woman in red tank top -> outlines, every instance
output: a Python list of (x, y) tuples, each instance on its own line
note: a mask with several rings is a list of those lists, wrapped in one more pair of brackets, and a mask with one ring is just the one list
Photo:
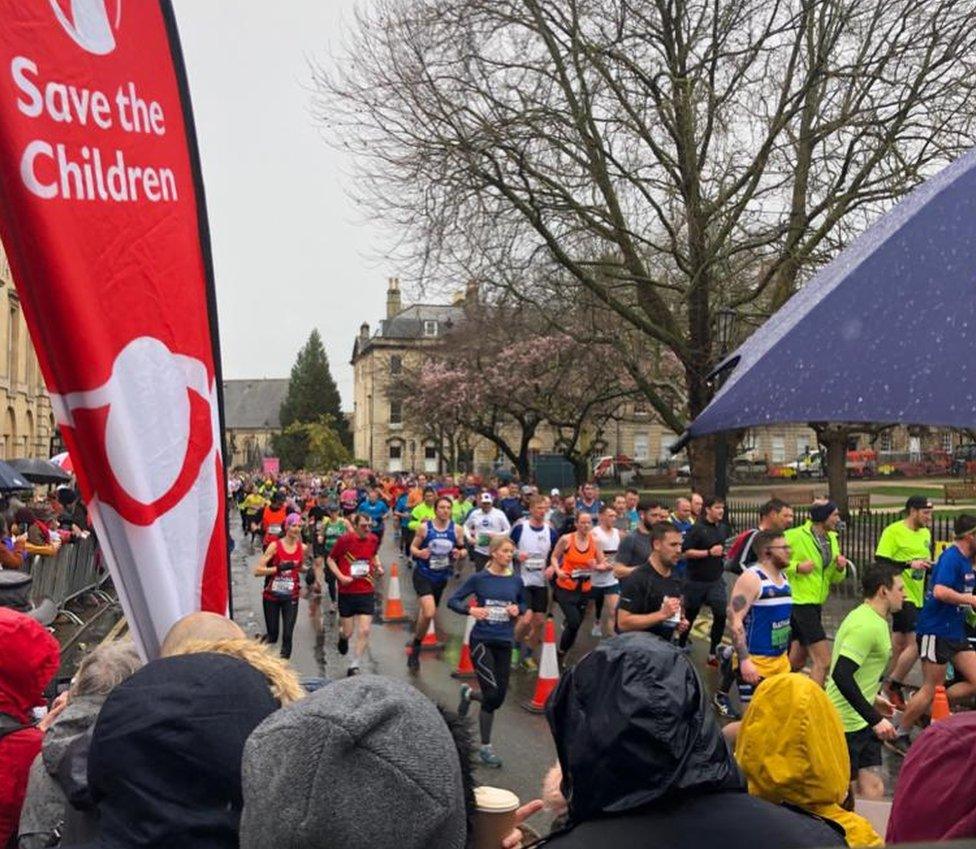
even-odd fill
[(288, 659), (292, 650), (292, 637), (297, 615), (301, 583), (301, 574), (305, 569), (305, 545), (301, 542), (302, 520), (300, 514), (292, 513), (284, 519), (285, 537), (271, 540), (254, 571), (255, 576), (265, 578), (262, 597), (268, 643), (275, 643), (278, 639), (280, 619), (282, 640), (281, 657)]
[(554, 596), (564, 615), (564, 629), (561, 636), (558, 651), (560, 659), (572, 647), (586, 612), (592, 570), (604, 563), (604, 555), (599, 542), (592, 533), (593, 527), (593, 515), (581, 511), (576, 518), (576, 531), (560, 538), (553, 550), (550, 569), (555, 572), (556, 582)]

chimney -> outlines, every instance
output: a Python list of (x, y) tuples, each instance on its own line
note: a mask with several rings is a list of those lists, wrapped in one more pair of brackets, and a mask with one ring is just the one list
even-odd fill
[(401, 295), (399, 285), (399, 278), (394, 277), (388, 278), (387, 305), (386, 318), (391, 319), (402, 310)]
[(360, 325), (359, 337), (362, 342), (368, 341), (369, 337), (369, 324), (365, 322)]

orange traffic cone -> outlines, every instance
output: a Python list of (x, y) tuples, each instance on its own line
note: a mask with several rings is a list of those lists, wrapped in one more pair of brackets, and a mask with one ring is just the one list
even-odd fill
[(546, 621), (539, 672), (534, 696), (531, 701), (521, 704), (525, 709), (533, 713), (543, 713), (547, 700), (559, 681), (559, 671), (556, 650), (556, 644), (554, 622), (551, 616)]
[(948, 700), (945, 687), (940, 685), (936, 687), (931, 708), (931, 722), (937, 722), (946, 719), (950, 716), (950, 712)]
[(470, 637), (476, 620), (469, 613), (467, 619), (465, 632), (457, 669), (450, 674), (454, 679), (468, 679), (476, 677), (471, 657), (470, 648)]
[(420, 647), (422, 651), (437, 650), (443, 648), (443, 643), (438, 640), (433, 619), (430, 620), (428, 630), (423, 639)]
[(400, 590), (397, 564), (395, 560), (391, 567), (382, 619), (383, 623), (406, 622), (408, 618), (405, 613), (401, 597)]

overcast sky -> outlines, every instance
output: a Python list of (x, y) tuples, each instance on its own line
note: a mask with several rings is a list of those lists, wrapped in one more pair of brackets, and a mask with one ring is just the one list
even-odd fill
[(338, 52), (341, 22), (349, 22), (357, 0), (233, 0), (174, 0), (189, 78), (201, 154), (213, 244), (224, 374), (228, 378), (287, 377), (297, 352), (314, 326), (320, 329), (345, 409), (352, 409), (352, 370), (348, 362), (355, 334), (364, 319), (374, 328), (385, 306), (386, 277), (396, 276), (396, 269), (376, 260), (377, 247), (385, 243), (382, 229), (361, 220), (342, 190), (351, 178), (349, 161), (327, 145), (310, 115), (308, 58), (327, 62), (332, 51)]

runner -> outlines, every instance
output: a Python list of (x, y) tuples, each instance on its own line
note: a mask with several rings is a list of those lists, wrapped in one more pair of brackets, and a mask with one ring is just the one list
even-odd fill
[[(728, 609), (728, 623), (738, 664), (737, 681), (740, 702), (745, 708), (751, 700), (754, 690), (763, 679), (791, 672), (789, 657), (790, 621), (792, 606), (791, 589), (785, 573), (790, 563), (790, 548), (781, 531), (759, 531), (752, 542), (758, 563), (747, 568), (735, 581)], [(728, 740), (733, 741), (738, 730), (738, 722), (725, 726), (724, 732)]]
[(587, 482), (581, 488), (580, 497), (576, 499), (575, 509), (577, 514), (585, 512), (590, 514), (595, 520), (603, 503), (598, 497), (598, 489), (593, 483)]
[(378, 545), (381, 545), (385, 528), (385, 520), (389, 510), (388, 504), (380, 498), (379, 488), (370, 488), (366, 499), (359, 504), (358, 512), (370, 516), (372, 523), (371, 532), (377, 537)]
[(271, 497), (269, 505), (264, 508), (261, 520), (261, 530), (263, 537), (263, 545), (265, 549), (276, 539), (280, 538), (283, 534), (285, 520), (287, 513), (284, 494), (276, 490)]
[(947, 692), (950, 702), (963, 699), (976, 693), (976, 653), (966, 637), (965, 622), (966, 613), (976, 605), (973, 559), (976, 555), (976, 517), (963, 513), (954, 520), (954, 543), (941, 554), (933, 569), (922, 609), (918, 617), (916, 637), (922, 662), (923, 683), (920, 689), (911, 697), (901, 718), (898, 738), (887, 745), (899, 754), (906, 754), (909, 744), (909, 731), (931, 704), (935, 688), (945, 684), (947, 664), (951, 662), (957, 674), (964, 679), (948, 688)]
[[(502, 760), (492, 749), (491, 738), (494, 715), (504, 702), (507, 691), (516, 620), (527, 610), (522, 579), (512, 571), (512, 561), (516, 545), (509, 539), (495, 536), (489, 546), (490, 559), (485, 569), (471, 575), (448, 601), (448, 607), (466, 617), (469, 613), (477, 620), (470, 636), (470, 652), (480, 688), (480, 693), (466, 684), (462, 686), (458, 714), (464, 720), (473, 701), (480, 702), (479, 725), (481, 745), (477, 756), (483, 765), (495, 768), (502, 767)], [(469, 608), (466, 601), (473, 594), (477, 605)]]
[(398, 524), (400, 549), (405, 560), (410, 564), (410, 546), (413, 535), (410, 531), (409, 526), (411, 519), (411, 512), (408, 507), (409, 491), (405, 490), (398, 495), (394, 505), (394, 516)]
[[(760, 508), (760, 516), (758, 526), (744, 531), (737, 536), (727, 552), (724, 564), (724, 577), (730, 590), (743, 570), (757, 561), (758, 556), (753, 544), (758, 533), (762, 531), (774, 531), (783, 533), (792, 526), (794, 516), (792, 507), (782, 500), (774, 498), (764, 503)], [(729, 696), (736, 675), (733, 662), (734, 650), (731, 646), (719, 646), (718, 653), (720, 664), (720, 680), (713, 698), (713, 704), (722, 717), (739, 719)]]
[(681, 552), (681, 535), (669, 521), (652, 524), (647, 532), (651, 552), (645, 562), (636, 568), (622, 581), (616, 627), (619, 632), (647, 631), (669, 642), (679, 633), (688, 627), (688, 621), (682, 616), (681, 599), (683, 592), (683, 582), (673, 571)]
[[(639, 507), (639, 502), (640, 498), (638, 489), (629, 488), (625, 491), (624, 498), (624, 511), (622, 515), (627, 521), (627, 528), (628, 532), (633, 532), (637, 527), (640, 521), (641, 515)], [(622, 516), (618, 516), (619, 521)]]
[(692, 520), (696, 521), (701, 517), (704, 505), (704, 497), (699, 493), (693, 491), (690, 496), (691, 512)]
[[(411, 509), (410, 520), (408, 524), (408, 529), (412, 535), (416, 533), (423, 523), (429, 521), (436, 516), (435, 505), (437, 498), (436, 490), (431, 486), (427, 486), (423, 491), (422, 500)], [(413, 536), (411, 536), (411, 543), (412, 545)]]
[(371, 531), (373, 520), (369, 514), (359, 513), (354, 516), (354, 530), (341, 535), (336, 541), (328, 556), (328, 566), (338, 583), (340, 630), (337, 647), (340, 655), (346, 655), (349, 648), (349, 641), (355, 627), (356, 636), (351, 660), (347, 670), (347, 676), (358, 675), (362, 658), (367, 649), (372, 619), (375, 609), (375, 580), (384, 573), (378, 555), (379, 541)]
[(549, 557), (559, 538), (554, 528), (545, 521), (546, 499), (538, 495), (531, 498), (528, 516), (517, 523), (511, 530), (511, 539), (516, 545), (518, 561), (528, 609), (515, 628), (515, 640), (521, 645), (520, 664), (531, 671), (538, 667), (532, 656), (542, 640), (546, 616), (549, 609), (549, 592), (545, 572)]
[(879, 539), (875, 554), (877, 560), (900, 569), (906, 597), (901, 610), (894, 613), (892, 620), (892, 665), (885, 691), (886, 697), (899, 709), (905, 709), (903, 682), (918, 658), (915, 634), (918, 611), (922, 607), (926, 572), (931, 566), (931, 541), (932, 503), (924, 496), (914, 495), (907, 500), (905, 518), (887, 526)]
[[(338, 539), (344, 534), (352, 531), (353, 527), (349, 520), (340, 515), (339, 505), (334, 502), (328, 502), (324, 508), (324, 516), (318, 521), (313, 538), (313, 567), (315, 578), (315, 588), (320, 600), (323, 582), (327, 586), (331, 604), (330, 612), (333, 616), (337, 613), (337, 582), (335, 574), (325, 566), (325, 560)], [(313, 508), (317, 517), (319, 508)]]
[(249, 553), (253, 554), (256, 540), (261, 536), (261, 522), (263, 513), (267, 503), (265, 499), (252, 485), (248, 485), (245, 497), (241, 504), (242, 522), (242, 527), (244, 534), (249, 536)]
[(264, 617), (266, 625), (266, 643), (273, 644), (279, 640), (279, 618), (281, 623), (281, 658), (289, 659), (292, 652), (292, 637), (297, 616), (301, 583), (301, 574), (305, 569), (305, 545), (301, 542), (302, 520), (300, 515), (292, 514), (283, 519), (285, 530), (284, 538), (271, 537), (267, 547), (254, 570), (255, 577), (264, 577), (264, 588), (262, 596)]
[(447, 581), (452, 575), (454, 563), (464, 556), (462, 529), (451, 520), (452, 503), (450, 498), (440, 496), (435, 503), (435, 515), (431, 520), (422, 522), (418, 527), (411, 546), (411, 553), (414, 558), (413, 584), (418, 600), (418, 614), (414, 638), (408, 652), (407, 665), (412, 670), (418, 670), (420, 665), (421, 643), (434, 617)]
[(651, 534), (650, 530), (655, 523), (655, 518), (659, 513), (659, 508), (655, 502), (643, 509), (640, 522), (635, 530), (622, 539), (617, 554), (614, 570), (615, 577), (621, 581), (631, 575), (639, 567), (648, 563), (652, 550)]
[[(604, 563), (595, 569), (592, 576), (589, 597), (594, 601), (594, 622), (591, 633), (592, 637), (612, 636), (621, 586), (614, 574), (614, 567), (617, 554), (621, 541), (621, 533), (616, 526), (617, 512), (611, 507), (604, 505), (600, 510), (598, 524), (592, 532), (600, 545), (604, 555)], [(604, 607), (607, 612), (606, 625), (603, 624)]]
[(830, 664), (831, 651), (822, 622), (822, 606), (828, 597), (831, 585), (844, 579), (847, 561), (840, 553), (836, 528), (840, 520), (840, 515), (834, 502), (822, 500), (814, 503), (810, 510), (811, 519), (802, 526), (785, 531), (786, 540), (792, 548), (788, 577), (793, 593), (790, 660), (794, 671), (802, 670), (809, 655), (812, 662), (810, 677), (822, 687)]
[(510, 524), (504, 513), (493, 506), (493, 499), (490, 493), (484, 491), (479, 497), (479, 507), (471, 512), (465, 522), (464, 527), (465, 537), (473, 547), (472, 561), (476, 572), (484, 568), (489, 558), (489, 546), (493, 537), (507, 537), (511, 530)]
[(863, 603), (845, 617), (834, 639), (830, 676), (825, 691), (841, 717), (845, 733), (851, 766), (851, 789), (859, 796), (870, 799), (883, 799), (885, 790), (881, 772), (882, 756), (882, 740), (893, 740), (897, 731), (888, 718), (893, 714), (894, 706), (878, 694), (882, 678), (892, 654), (892, 642), (888, 629), (888, 617), (898, 612), (904, 599), (901, 575), (893, 575), (888, 565), (877, 563), (868, 567), (862, 576)]
[(712, 613), (712, 618), (707, 665), (714, 667), (719, 666), (716, 653), (725, 629), (728, 599), (723, 578), (723, 561), (724, 541), (730, 536), (728, 527), (724, 522), (724, 501), (716, 497), (710, 497), (704, 501), (703, 515), (686, 534), (682, 546), (687, 566), (684, 602), (686, 615), (690, 623), (689, 630), (682, 634), (679, 641), (681, 647), (686, 645), (693, 625), (702, 606), (708, 606)]
[(593, 534), (593, 515), (584, 511), (577, 516), (575, 532), (560, 537), (551, 555), (546, 577), (556, 577), (554, 596), (564, 615), (564, 626), (557, 652), (561, 662), (574, 643), (585, 616), (593, 571), (604, 565), (605, 561), (601, 546)]
[(612, 507), (617, 517), (615, 521), (614, 527), (624, 533), (628, 533), (632, 531), (627, 514), (626, 499), (623, 494), (617, 494), (613, 496)]

